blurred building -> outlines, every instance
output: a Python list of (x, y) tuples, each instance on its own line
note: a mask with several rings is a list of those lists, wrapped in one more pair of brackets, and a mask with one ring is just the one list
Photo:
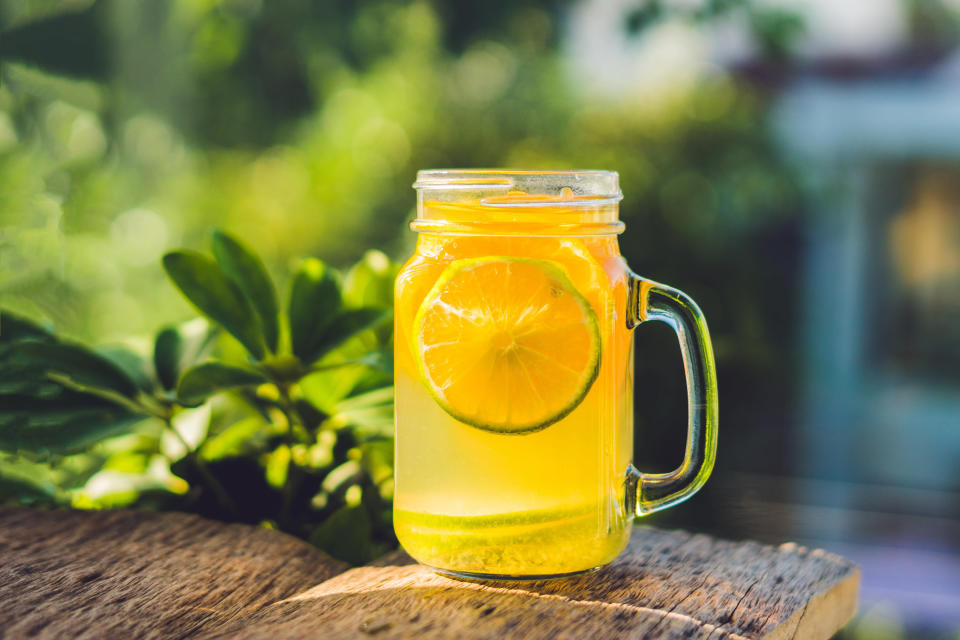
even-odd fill
[(867, 601), (889, 599), (903, 606), (912, 623), (947, 626), (960, 622), (960, 402), (960, 56), (955, 55), (931, 63), (897, 70), (894, 60), (884, 65), (842, 66), (842, 74), (832, 75), (828, 64), (817, 74), (796, 80), (783, 92), (774, 120), (778, 135), (807, 178), (809, 191), (804, 308), (805, 391), (796, 458), (797, 473), (820, 482), (799, 486), (796, 502), (806, 505), (799, 534), (828, 541), (865, 565), (864, 595)]

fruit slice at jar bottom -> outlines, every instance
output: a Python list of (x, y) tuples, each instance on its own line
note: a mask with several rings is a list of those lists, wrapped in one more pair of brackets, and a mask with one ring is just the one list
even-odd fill
[(423, 302), (414, 323), (414, 340), (420, 376), (438, 403), (453, 417), (473, 427), (501, 433), (530, 433), (547, 427), (570, 413), (583, 400), (597, 376), (600, 362), (600, 335), (596, 314), (559, 265), (550, 261), (516, 257), (490, 256), (455, 261), (445, 270)]
[(552, 574), (577, 571), (605, 564), (618, 554), (625, 544), (630, 531), (628, 519), (613, 519), (607, 527), (599, 525), (597, 506), (583, 504), (559, 509), (472, 516), (449, 516), (398, 510), (394, 511), (394, 521), (406, 549), (419, 560), (431, 566), (481, 573), (510, 573), (515, 575)]

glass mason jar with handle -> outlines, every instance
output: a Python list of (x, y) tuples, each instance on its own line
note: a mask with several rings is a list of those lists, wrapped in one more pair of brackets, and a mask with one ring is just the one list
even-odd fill
[[(416, 251), (397, 276), (395, 304), (396, 438), (394, 525), (401, 544), (417, 560), (443, 573), (467, 578), (500, 579), (559, 577), (593, 569), (612, 561), (627, 544), (634, 517), (674, 505), (693, 495), (706, 481), (714, 462), (717, 433), (717, 388), (712, 349), (706, 323), (697, 305), (682, 292), (631, 273), (620, 254), (617, 237), (625, 228), (618, 218), (618, 174), (606, 171), (426, 170), (417, 175), (418, 209), (412, 228), (419, 233)], [(683, 464), (671, 473), (645, 474), (631, 464), (633, 441), (633, 328), (653, 319), (671, 325), (679, 339), (688, 389), (687, 443)]]

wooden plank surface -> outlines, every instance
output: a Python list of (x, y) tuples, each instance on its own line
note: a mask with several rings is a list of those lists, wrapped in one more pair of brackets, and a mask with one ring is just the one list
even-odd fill
[(183, 638), (248, 614), (315, 585), (348, 568), (300, 540), (281, 533), (244, 525), (228, 525), (185, 514), (120, 511), (89, 512), (0, 509), (0, 638)]
[(0, 637), (57, 637), (254, 638), (281, 640), (285, 638), (656, 638), (826, 640), (854, 614), (860, 571), (840, 557), (787, 544), (777, 548), (746, 542), (735, 543), (683, 532), (638, 527), (627, 550), (611, 566), (588, 575), (557, 581), (481, 584), (450, 580), (416, 565), (400, 551), (368, 566), (339, 573), (345, 567), (287, 535), (240, 525), (225, 525), (182, 514), (43, 512), (0, 509)]
[(854, 615), (860, 573), (855, 567), (837, 556), (788, 544), (777, 548), (750, 542), (735, 543), (683, 532), (637, 528), (627, 549), (610, 567), (584, 576), (555, 581), (499, 583), (494, 586), (456, 581), (436, 575), (399, 553), (370, 567), (354, 569), (202, 638), (266, 638), (280, 640), (324, 633), (330, 637), (425, 638), (600, 638), (795, 639), (826, 640)]

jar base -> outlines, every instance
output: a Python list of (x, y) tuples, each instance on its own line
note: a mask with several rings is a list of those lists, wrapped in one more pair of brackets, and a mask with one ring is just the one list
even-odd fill
[(549, 580), (557, 580), (589, 574), (602, 569), (605, 565), (570, 572), (550, 574), (534, 574), (516, 575), (489, 573), (464, 572), (444, 569), (423, 564), (427, 568), (438, 574), (448, 578), (462, 581), (483, 583), (494, 582), (529, 582)]

